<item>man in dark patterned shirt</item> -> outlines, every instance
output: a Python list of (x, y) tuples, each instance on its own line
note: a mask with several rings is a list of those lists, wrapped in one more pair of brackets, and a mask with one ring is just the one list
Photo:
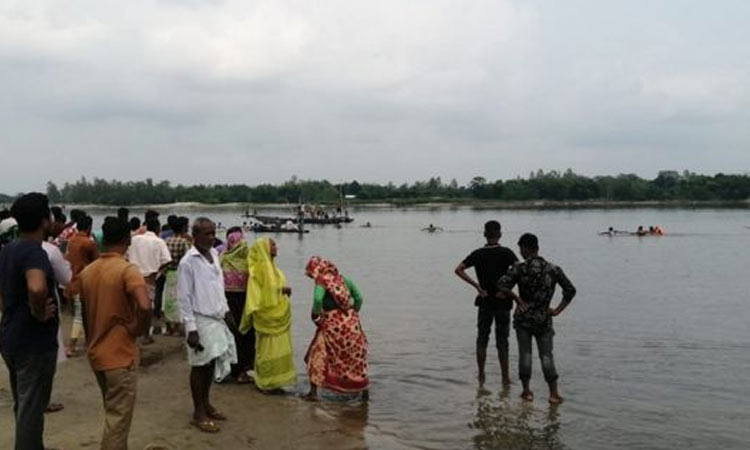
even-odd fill
[[(552, 318), (560, 314), (568, 305), (576, 294), (576, 289), (558, 266), (548, 262), (538, 255), (538, 240), (535, 235), (527, 233), (522, 235), (518, 243), (524, 261), (515, 265), (498, 282), (499, 296), (514, 300), (517, 306), (514, 316), (514, 321), (519, 349), (519, 376), (523, 385), (522, 398), (527, 401), (533, 401), (533, 394), (529, 388), (532, 364), (532, 337), (536, 338), (540, 358), (545, 379), (548, 384), (550, 392), (549, 403), (558, 404), (564, 400), (559, 394), (557, 382), (558, 378), (552, 353), (554, 332)], [(556, 285), (560, 285), (563, 291), (563, 299), (555, 309), (550, 308)], [(519, 297), (511, 291), (518, 284)]]

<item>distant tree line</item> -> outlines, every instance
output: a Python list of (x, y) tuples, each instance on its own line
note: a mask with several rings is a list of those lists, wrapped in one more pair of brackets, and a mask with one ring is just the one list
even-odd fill
[(532, 201), (536, 200), (559, 201), (668, 201), (672, 200), (693, 201), (742, 201), (750, 198), (750, 178), (748, 174), (736, 175), (718, 174), (711, 176), (687, 172), (661, 171), (655, 179), (647, 180), (633, 174), (590, 177), (579, 175), (569, 169), (564, 172), (539, 170), (524, 178), (490, 181), (478, 175), (466, 185), (459, 185), (455, 179), (445, 184), (439, 176), (409, 184), (383, 184), (351, 182), (335, 184), (325, 180), (319, 181), (299, 180), (295, 177), (279, 185), (264, 184), (253, 186), (241, 184), (184, 186), (172, 184), (168, 181), (155, 182), (151, 179), (126, 182), (111, 180), (82, 178), (74, 183), (65, 183), (61, 188), (51, 181), (47, 183), (47, 193), (53, 203), (91, 203), (109, 205), (160, 204), (179, 202), (195, 202), (211, 204), (228, 203), (296, 203), (300, 201), (320, 203), (336, 203), (341, 195), (356, 196), (355, 202), (390, 202), (467, 201)]

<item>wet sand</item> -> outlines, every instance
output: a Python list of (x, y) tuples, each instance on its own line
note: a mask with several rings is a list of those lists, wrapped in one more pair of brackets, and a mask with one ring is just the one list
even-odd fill
[[(328, 410), (323, 403), (309, 403), (293, 395), (269, 396), (262, 394), (252, 385), (223, 384), (212, 387), (212, 403), (229, 417), (228, 422), (219, 422), (223, 430), (217, 434), (205, 434), (189, 425), (192, 409), (188, 378), (189, 371), (181, 338), (157, 336), (155, 344), (144, 347), (142, 366), (139, 372), (137, 403), (129, 441), (131, 449), (319, 449), (367, 449), (364, 438), (364, 427), (366, 423), (366, 407), (359, 404), (353, 407), (364, 414), (349, 414), (339, 417)], [(45, 445), (73, 449), (95, 449), (99, 447), (103, 421), (103, 409), (99, 390), (86, 357), (80, 356), (59, 364), (52, 397), (53, 402), (64, 403), (64, 411), (46, 415)], [(3, 366), (0, 377), (0, 449), (12, 449), (14, 424), (7, 371)]]

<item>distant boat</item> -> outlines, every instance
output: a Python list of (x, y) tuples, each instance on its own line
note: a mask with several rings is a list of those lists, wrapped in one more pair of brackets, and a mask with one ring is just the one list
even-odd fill
[(261, 225), (257, 225), (244, 227), (246, 232), (265, 233), (285, 233), (304, 234), (309, 233), (309, 230), (289, 229), (273, 226), (265, 225)]
[[(316, 218), (318, 217), (305, 217), (301, 219), (303, 224), (308, 224), (323, 225), (353, 223), (354, 218), (347, 216), (326, 217)], [(267, 216), (257, 215), (242, 215), (241, 218), (252, 218), (260, 222), (267, 223), (285, 223), (290, 220), (294, 223), (298, 223), (299, 219), (295, 217)]]

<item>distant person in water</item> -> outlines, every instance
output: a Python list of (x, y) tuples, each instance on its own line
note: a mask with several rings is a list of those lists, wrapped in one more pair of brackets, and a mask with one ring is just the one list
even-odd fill
[(435, 226), (436, 225), (431, 224), (427, 227), (422, 229), (421, 231), (426, 231), (432, 233), (439, 231), (443, 231), (443, 228)]
[[(501, 296), (515, 301), (517, 306), (514, 316), (514, 322), (519, 350), (519, 376), (523, 385), (522, 399), (533, 402), (533, 394), (529, 387), (532, 370), (532, 336), (536, 340), (545, 380), (548, 384), (550, 393), (549, 402), (556, 405), (563, 401), (558, 389), (558, 376), (553, 359), (553, 317), (562, 313), (572, 300), (576, 293), (576, 289), (559, 267), (546, 261), (538, 254), (539, 248), (537, 236), (529, 233), (522, 235), (518, 243), (524, 261), (516, 264), (499, 280), (498, 287)], [(560, 285), (563, 291), (563, 299), (557, 307), (551, 309), (550, 304), (553, 297), (556, 285)], [(518, 284), (519, 296), (511, 291)]]
[[(494, 220), (486, 223), (484, 227), (484, 236), (487, 243), (482, 247), (475, 250), (460, 263), (455, 270), (455, 274), (474, 288), (477, 292), (474, 303), (478, 308), (476, 351), (479, 384), (483, 387), (485, 380), (485, 371), (486, 353), (493, 323), (495, 323), (495, 338), (501, 370), (503, 385), (508, 386), (510, 382), (508, 356), (508, 339), (510, 327), (510, 312), (512, 308), (512, 301), (508, 299), (500, 299), (496, 297), (498, 291), (497, 282), (518, 259), (512, 250), (500, 245), (500, 239), (502, 235), (500, 223)], [(472, 279), (465, 271), (471, 267), (475, 268), (477, 280)]]
[(643, 226), (639, 226), (637, 230), (634, 234), (638, 236), (645, 236), (649, 234), (649, 232), (645, 230)]
[(613, 236), (617, 233), (616, 232), (613, 227), (609, 227), (607, 231), (600, 232), (599, 235)]

